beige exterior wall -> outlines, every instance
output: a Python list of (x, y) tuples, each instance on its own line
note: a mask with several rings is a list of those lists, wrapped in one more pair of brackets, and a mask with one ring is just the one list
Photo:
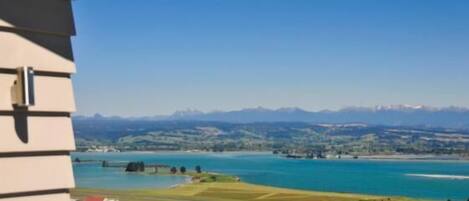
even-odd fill
[(31, 196), (15, 197), (0, 199), (2, 201), (51, 201), (66, 200), (70, 200), (70, 195), (67, 193), (57, 193), (59, 194), (40, 195)]
[[(15, 69), (19, 63), (29, 66), (36, 66), (36, 70), (58, 72), (71, 73), (75, 73), (75, 67), (73, 61), (71, 60), (72, 56), (71, 42), (69, 37), (46, 34), (20, 31), (19, 33), (5, 32), (0, 32), (0, 42), (1, 40), (0, 52), (2, 53), (0, 61), (0, 67)], [(42, 43), (47, 44), (48, 47), (44, 47), (37, 44), (38, 43)], [(53, 51), (46, 48), (54, 48)]]
[[(62, 77), (40, 76), (36, 75), (34, 80), (35, 84), (35, 94), (36, 104), (28, 109), (31, 111), (38, 111), (61, 112), (71, 112), (75, 111), (75, 106), (71, 79)], [(13, 111), (14, 109), (13, 104), (15, 104), (15, 92), (12, 88), (17, 77), (17, 74), (0, 74), (0, 111)]]
[[(75, 31), (70, 0), (0, 0), (0, 201), (70, 201), (68, 190), (74, 187), (74, 182), (71, 159), (68, 153), (75, 149), (70, 113), (75, 111), (75, 106), (72, 83), (70, 78), (75, 71), (70, 37), (74, 35)], [(15, 82), (18, 78), (14, 70), (21, 66), (32, 66), (35, 72), (34, 81), (35, 105), (27, 108), (16, 108)]]
[(0, 190), (0, 194), (6, 194), (39, 191), (44, 191), (53, 189), (70, 188), (74, 188), (74, 182), (71, 163), (69, 156), (32, 156), (28, 157), (10, 157), (2, 159), (2, 164), (0, 167), (0, 172), (7, 173), (2, 175), (2, 184)]
[(2, 134), (0, 142), (0, 153), (24, 152), (43, 151), (69, 151), (75, 149), (75, 144), (73, 136), (71, 119), (68, 117), (40, 117), (32, 116), (26, 117), (27, 130), (23, 131), (27, 133), (22, 140), (22, 136), (18, 136), (18, 130), (17, 125), (19, 120), (12, 116), (6, 115), (0, 117), (0, 130)]

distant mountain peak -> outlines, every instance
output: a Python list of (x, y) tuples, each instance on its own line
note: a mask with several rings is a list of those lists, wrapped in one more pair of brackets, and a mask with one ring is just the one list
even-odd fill
[(275, 111), (282, 112), (292, 113), (297, 112), (308, 112), (298, 107), (282, 107), (284, 108), (280, 108)]
[(198, 110), (192, 109), (184, 109), (186, 110), (182, 110), (174, 112), (171, 116), (174, 117), (181, 117), (190, 116), (201, 115), (205, 113), (203, 112)]
[(257, 112), (268, 112), (273, 111), (273, 110), (260, 106), (253, 108), (246, 108), (239, 111), (242, 111)]
[(105, 117), (99, 113), (95, 113), (93, 116), (93, 118), (97, 119), (101, 119)]
[(421, 105), (398, 104), (397, 104), (395, 105), (377, 105), (373, 107), (357, 107), (351, 106), (353, 107), (347, 107), (340, 110), (338, 111), (354, 111), (369, 112), (390, 111), (435, 111), (444, 110), (447, 108), (438, 108), (429, 106)]
[[(357, 123), (380, 125), (424, 126), (452, 128), (469, 128), (469, 109), (455, 106), (440, 108), (421, 105), (380, 105), (372, 107), (347, 107), (340, 110), (325, 110), (317, 112), (307, 111), (297, 107), (287, 107), (275, 109), (271, 109), (263, 107), (247, 108), (239, 110), (227, 111), (203, 112), (193, 109), (189, 109), (178, 111), (171, 115), (167, 116), (139, 117), (124, 119), (141, 120), (152, 120), (156, 121), (161, 120), (210, 121), (244, 123), (255, 122), (301, 122), (335, 124), (346, 124)], [(74, 116), (75, 120), (87, 119), (92, 120), (119, 120), (119, 117), (107, 117), (96, 113), (93, 117)]]
[(429, 106), (422, 105), (418, 105), (400, 104), (396, 105), (385, 105), (387, 106), (379, 105), (374, 107), (375, 110), (433, 110), (437, 109)]

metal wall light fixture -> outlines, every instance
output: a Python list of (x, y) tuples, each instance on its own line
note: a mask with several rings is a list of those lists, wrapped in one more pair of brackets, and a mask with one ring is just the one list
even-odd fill
[(16, 84), (16, 93), (17, 103), (16, 101), (17, 106), (24, 107), (34, 106), (35, 104), (34, 83), (34, 72), (33, 67), (28, 66), (25, 66), (17, 68), (17, 74), (18, 78)]

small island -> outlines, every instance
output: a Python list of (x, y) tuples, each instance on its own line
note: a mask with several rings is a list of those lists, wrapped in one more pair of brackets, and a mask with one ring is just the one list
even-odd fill
[(76, 157), (73, 161), (75, 163), (101, 163), (101, 168), (120, 168), (123, 172), (141, 174), (151, 176), (186, 176), (190, 178), (190, 183), (200, 183), (223, 182), (240, 182), (240, 178), (236, 176), (227, 175), (211, 172), (203, 171), (201, 165), (196, 165), (193, 169), (189, 169), (184, 166), (173, 166), (165, 164), (147, 164), (142, 161), (123, 162), (119, 162), (104, 160), (84, 160)]
[[(172, 176), (177, 175), (182, 176), (186, 176), (190, 177), (191, 183), (199, 183), (222, 182), (239, 182), (240, 178), (235, 176), (227, 175), (211, 172), (206, 172), (202, 171), (202, 167), (197, 164), (193, 170), (189, 170), (184, 166), (179, 167), (167, 165), (157, 164), (145, 165), (145, 163), (140, 161), (141, 162), (129, 162), (124, 170), (127, 172), (136, 172), (145, 174), (151, 176)], [(103, 164), (108, 162), (104, 161)]]

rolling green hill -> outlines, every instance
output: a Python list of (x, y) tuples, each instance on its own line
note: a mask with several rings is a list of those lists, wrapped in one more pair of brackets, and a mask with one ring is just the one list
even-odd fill
[(133, 120), (108, 120), (75, 120), (74, 124), (78, 149), (83, 151), (93, 147), (107, 146), (123, 151), (192, 150), (215, 151), (254, 151), (293, 150), (306, 153), (311, 152), (358, 155), (367, 154), (392, 154), (396, 153), (413, 154), (448, 154), (467, 155), (469, 148), (469, 132), (465, 130), (419, 127), (383, 126), (360, 124), (314, 124), (298, 122), (252, 123), (234, 123), (187, 121), (155, 121)]

